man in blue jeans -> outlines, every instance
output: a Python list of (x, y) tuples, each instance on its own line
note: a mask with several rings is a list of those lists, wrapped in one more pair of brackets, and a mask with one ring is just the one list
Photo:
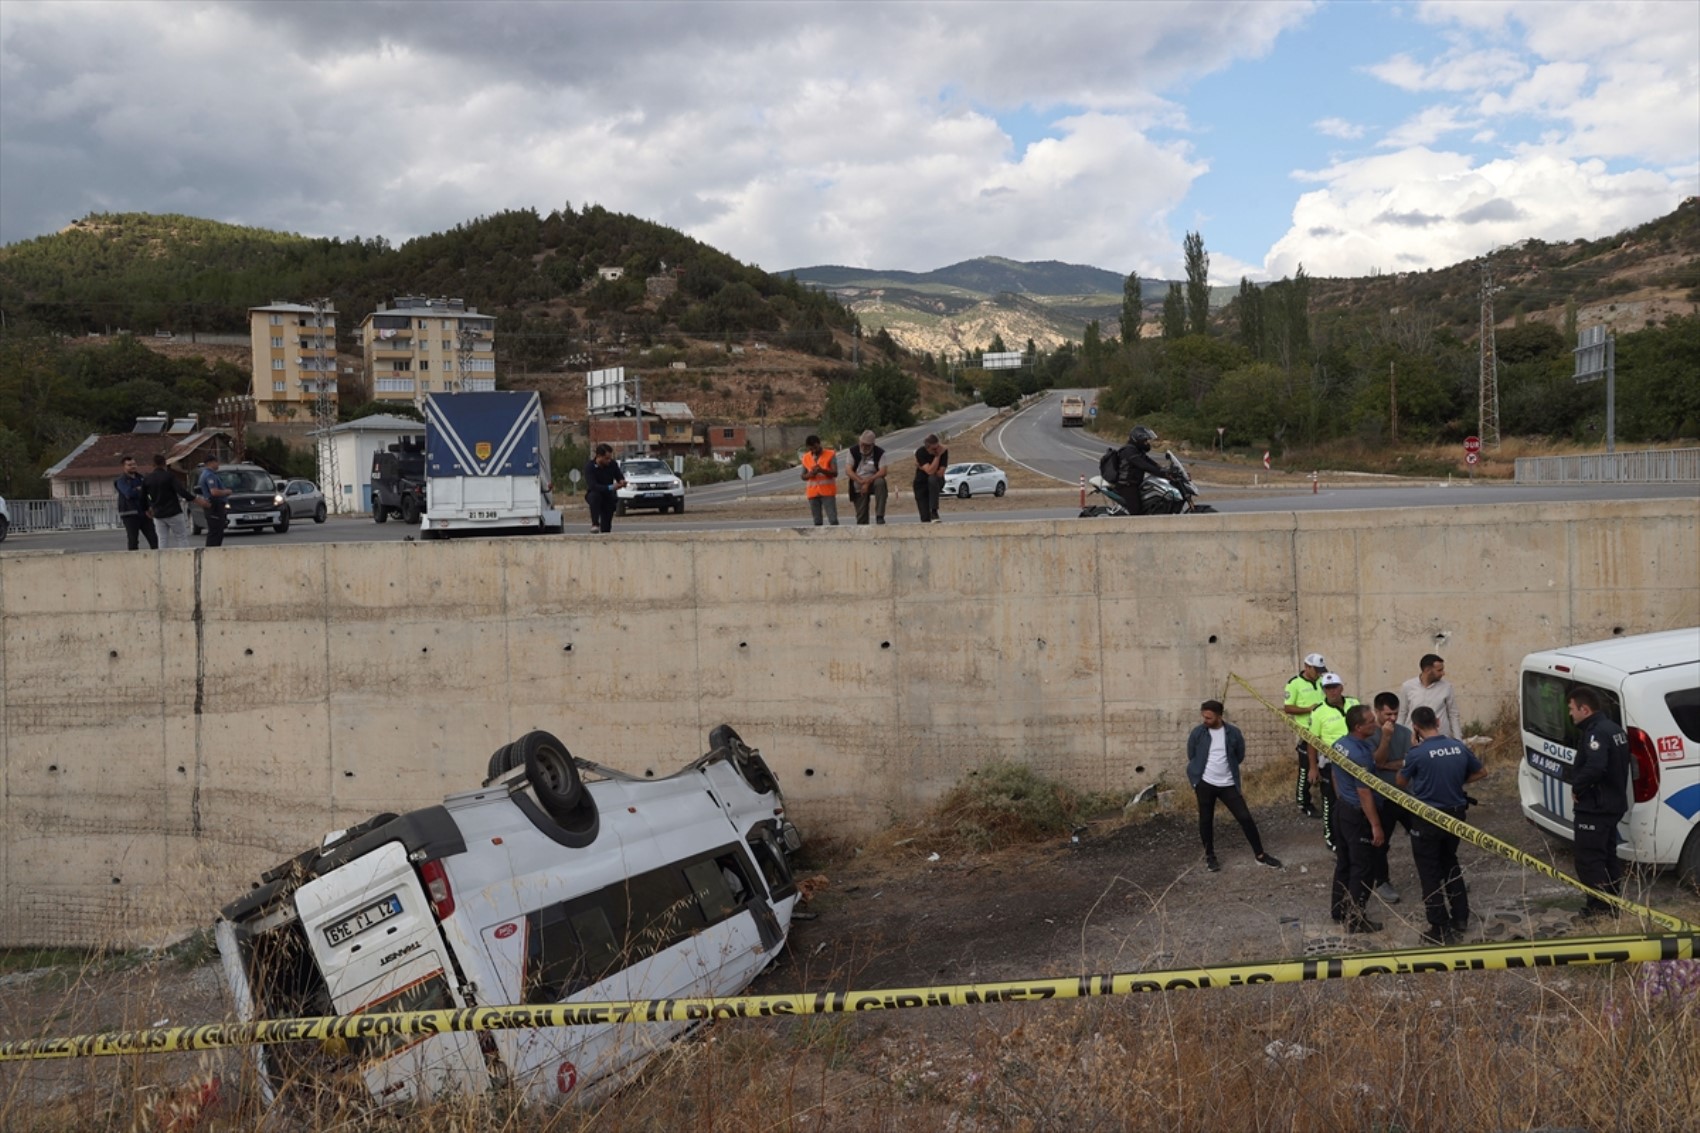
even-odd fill
[(1344, 713), (1348, 733), (1334, 744), (1330, 769), (1336, 798), (1333, 815), (1336, 825), (1336, 865), (1332, 883), (1332, 916), (1350, 934), (1381, 932), (1383, 926), (1369, 919), (1366, 912), (1371, 889), (1370, 883), (1377, 851), (1386, 841), (1378, 810), (1376, 793), (1338, 766), (1345, 759), (1372, 775), (1375, 770), (1374, 754), (1378, 746), (1376, 717), (1369, 706), (1354, 704)]

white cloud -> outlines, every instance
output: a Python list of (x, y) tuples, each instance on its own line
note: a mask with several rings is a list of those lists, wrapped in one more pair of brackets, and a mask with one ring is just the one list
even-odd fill
[(1439, 267), (1477, 256), (1498, 246), (1531, 237), (1556, 241), (1605, 235), (1675, 208), (1683, 187), (1665, 174), (1644, 170), (1612, 174), (1600, 160), (1577, 162), (1546, 154), (1477, 163), (1464, 154), (1412, 149), (1343, 163), (1302, 177), (1324, 186), (1302, 195), (1294, 210), (1292, 229), (1272, 248), (1264, 268), (1272, 279), (1291, 274), (1301, 262), (1311, 275), (1345, 276)]
[[(1185, 118), (1163, 89), (1264, 53), (1314, 5), (1246, 1), (1192, 6), (1050, 5), (1040, 20), (1025, 6), (885, 3), (785, 7), (768, 4), (214, 3), (55, 4), (16, 0), (0, 5), (0, 240), (53, 230), (89, 209), (178, 210), (317, 234), (411, 236), (505, 208), (592, 202), (680, 227), (742, 258), (778, 268), (829, 259), (919, 268), (1000, 250), (1097, 263), (1172, 258), (1173, 237), (1156, 222), (1176, 209), (1207, 164), (1181, 144), (1152, 142), (1145, 131)], [(1018, 152), (990, 114), (1018, 108), (1076, 108), (1050, 138)]]
[(1313, 127), (1317, 132), (1327, 136), (1347, 140), (1361, 139), (1366, 133), (1366, 127), (1337, 117), (1329, 117), (1314, 122)]
[[(1443, 96), (1394, 127), (1376, 144), (1390, 153), (1372, 158), (1342, 158), (1325, 169), (1295, 174), (1299, 180), (1320, 184), (1296, 203), (1290, 228), (1271, 250), (1265, 264), (1277, 276), (1303, 262), (1312, 273), (1335, 275), (1445, 265), (1525, 237), (1561, 239), (1602, 235), (1662, 214), (1700, 189), (1700, 22), (1691, 3), (1561, 4), (1518, 0), (1422, 4), (1420, 18), (1443, 30), (1449, 46), (1432, 62), (1398, 54), (1367, 70), (1402, 91)], [(1451, 152), (1438, 148), (1444, 139), (1463, 132), (1476, 152)]]

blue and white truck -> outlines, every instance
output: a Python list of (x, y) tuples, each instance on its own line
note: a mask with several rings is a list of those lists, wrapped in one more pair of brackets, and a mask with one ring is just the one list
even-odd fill
[(425, 399), (427, 504), (421, 523), (421, 536), (431, 539), (472, 532), (560, 533), (563, 513), (553, 505), (550, 448), (539, 394), (522, 390), (429, 394)]

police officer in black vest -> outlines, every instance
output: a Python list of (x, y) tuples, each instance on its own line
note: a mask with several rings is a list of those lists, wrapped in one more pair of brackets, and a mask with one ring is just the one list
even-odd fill
[[(1617, 827), (1629, 808), (1630, 743), (1622, 727), (1603, 713), (1599, 694), (1590, 687), (1577, 685), (1567, 695), (1570, 718), (1578, 729), (1576, 758), (1565, 778), (1573, 787), (1575, 869), (1578, 879), (1592, 888), (1616, 896), (1621, 895), (1624, 868), (1617, 854)], [(1583, 920), (1610, 914), (1612, 907), (1590, 894), (1579, 915)]]

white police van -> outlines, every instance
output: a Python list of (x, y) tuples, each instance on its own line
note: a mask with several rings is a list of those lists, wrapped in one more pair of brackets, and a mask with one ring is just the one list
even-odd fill
[[(449, 796), (441, 806), (369, 819), (267, 872), (251, 893), (224, 908), (215, 931), (228, 986), (242, 1020), (485, 1006), (729, 995), (741, 992), (784, 948), (797, 895), (790, 857), (801, 845), (773, 776), (759, 754), (723, 724), (709, 735), (710, 752), (665, 779), (639, 779), (575, 758), (549, 733), (533, 732), (493, 753), (483, 789)], [(265, 1098), (353, 1069), (380, 1104), (509, 1086), (535, 1099), (589, 1096), (620, 1084), (691, 1024), (678, 1022), (360, 1038), (334, 1050), (297, 1044), (255, 1048)]]
[(1631, 807), (1619, 827), (1619, 854), (1624, 860), (1675, 867), (1686, 882), (1700, 887), (1700, 627), (1624, 637), (1527, 655), (1520, 666), (1520, 714), (1524, 756), (1518, 773), (1522, 813), (1542, 829), (1573, 840), (1573, 814), (1570, 789), (1561, 776), (1575, 762), (1577, 732), (1566, 707), (1569, 690), (1577, 686), (1590, 687), (1599, 695), (1605, 714), (1625, 727), (1631, 750)]

